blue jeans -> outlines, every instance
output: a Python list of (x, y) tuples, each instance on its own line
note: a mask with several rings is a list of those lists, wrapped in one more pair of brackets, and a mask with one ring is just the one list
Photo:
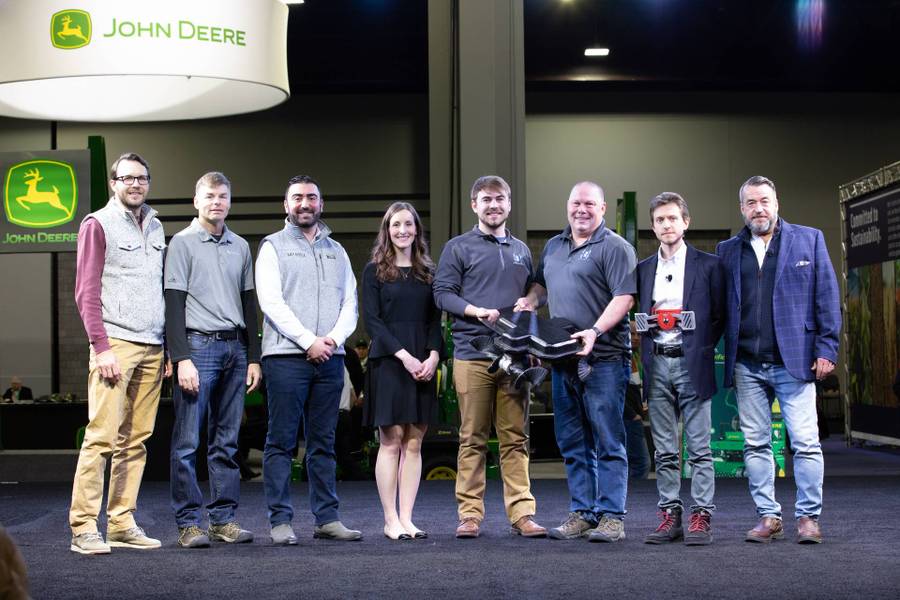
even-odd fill
[(336, 354), (320, 366), (311, 363), (302, 355), (269, 356), (263, 359), (263, 369), (267, 388), (269, 419), (263, 462), (264, 486), (272, 527), (291, 522), (293, 515), (290, 493), (291, 461), (297, 444), (297, 432), (302, 419), (306, 440), (306, 464), (309, 477), (309, 501), (317, 526), (339, 520), (335, 478), (336, 459), (334, 447), (341, 392), (343, 387), (344, 356)]
[(758, 516), (781, 517), (781, 505), (776, 501), (774, 488), (775, 472), (771, 440), (771, 407), (773, 400), (777, 395), (791, 442), (795, 482), (797, 486), (795, 517), (818, 516), (822, 509), (823, 458), (818, 435), (815, 384), (795, 379), (784, 366), (739, 359), (736, 363), (734, 373), (741, 428), (745, 438), (744, 457), (751, 495), (756, 505)]
[(625, 359), (618, 361), (596, 362), (586, 381), (580, 381), (572, 368), (554, 367), (552, 375), (555, 432), (558, 445), (564, 460), (571, 499), (570, 511), (578, 513), (587, 521), (595, 523), (604, 515), (620, 518), (624, 517), (627, 488), (628, 466), (625, 443), (626, 439), (623, 415), (625, 392), (630, 372), (630, 360)]
[(624, 424), (626, 432), (626, 449), (628, 464), (629, 478), (634, 479), (645, 479), (649, 473), (650, 467), (650, 458), (644, 431), (644, 425), (642, 420), (625, 420)]
[(662, 509), (684, 506), (680, 497), (681, 479), (680, 457), (681, 451), (678, 427), (679, 416), (683, 419), (683, 434), (688, 452), (688, 461), (691, 467), (691, 491), (694, 502), (691, 507), (692, 512), (703, 509), (711, 513), (715, 508), (713, 501), (715, 482), (715, 473), (710, 444), (711, 422), (711, 398), (699, 399), (690, 380), (684, 358), (655, 355), (648, 390), (648, 405), (655, 448), (657, 487), (659, 494), (658, 506)]
[(173, 396), (175, 420), (171, 446), (171, 501), (178, 527), (201, 524), (202, 519), (201, 510), (202, 496), (196, 477), (196, 457), (203, 420), (207, 418), (208, 462), (210, 500), (206, 507), (212, 524), (218, 525), (233, 521), (240, 493), (240, 473), (236, 458), (238, 450), (238, 436), (243, 412), (247, 367), (247, 353), (245, 344), (239, 339), (226, 341), (188, 333), (188, 339), (192, 361), (199, 374), (199, 393), (195, 395), (184, 392), (176, 383)]

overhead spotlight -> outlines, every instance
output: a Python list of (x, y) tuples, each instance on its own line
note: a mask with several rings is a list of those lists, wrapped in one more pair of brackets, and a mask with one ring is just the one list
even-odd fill
[(598, 48), (585, 48), (584, 55), (589, 57), (598, 56), (607, 56), (611, 53), (609, 48)]

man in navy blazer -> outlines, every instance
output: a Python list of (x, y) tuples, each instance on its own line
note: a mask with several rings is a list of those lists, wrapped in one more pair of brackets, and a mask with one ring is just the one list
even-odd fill
[(799, 543), (819, 543), (823, 540), (818, 521), (822, 506), (823, 460), (818, 436), (815, 383), (833, 371), (837, 356), (841, 320), (837, 280), (820, 230), (788, 223), (778, 217), (778, 202), (774, 182), (762, 176), (748, 178), (739, 191), (740, 207), (746, 226), (737, 235), (716, 247), (726, 271), (725, 386), (735, 386), (742, 431), (745, 439), (744, 454), (746, 472), (759, 519), (757, 526), (747, 532), (746, 541), (766, 542), (783, 537), (781, 508), (774, 495), (774, 467), (771, 443), (771, 403), (777, 396), (791, 441), (797, 490), (795, 509)]
[[(661, 245), (658, 252), (638, 264), (640, 311), (648, 314), (663, 310), (693, 311), (696, 325), (693, 330), (683, 330), (678, 323), (673, 329), (654, 328), (641, 337), (644, 391), (648, 403), (655, 451), (660, 525), (644, 539), (646, 543), (660, 544), (684, 539), (686, 545), (706, 545), (712, 541), (710, 520), (715, 507), (713, 503), (715, 476), (710, 444), (711, 397), (716, 393), (714, 366), (715, 346), (722, 332), (724, 316), (723, 272), (718, 257), (699, 251), (684, 242), (683, 238), (690, 222), (688, 205), (677, 193), (665, 192), (653, 198), (649, 204), (652, 228)], [(683, 427), (692, 473), (691, 493), (694, 501), (687, 533), (682, 530), (683, 505), (679, 495), (681, 483), (678, 417), (683, 417)]]

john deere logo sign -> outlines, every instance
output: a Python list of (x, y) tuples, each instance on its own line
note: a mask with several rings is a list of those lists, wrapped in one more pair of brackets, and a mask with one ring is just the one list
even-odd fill
[(51, 19), (51, 41), (54, 47), (62, 49), (75, 49), (88, 45), (91, 40), (92, 28), (90, 14), (84, 11), (71, 9), (55, 13)]
[[(98, 42), (106, 38), (124, 38), (175, 39), (247, 47), (247, 34), (245, 30), (213, 24), (187, 20), (165, 21), (137, 20), (117, 17), (113, 17), (108, 25), (102, 25), (98, 32)], [(54, 47), (66, 50), (80, 48), (90, 44), (92, 37), (92, 20), (89, 12), (73, 9), (68, 9), (54, 14), (51, 18), (51, 42)]]
[(69, 164), (48, 160), (33, 160), (13, 165), (6, 174), (4, 190), (4, 207), (7, 220), (11, 223), (25, 227), (42, 228), (60, 225), (71, 221), (77, 209), (77, 184), (74, 170)]

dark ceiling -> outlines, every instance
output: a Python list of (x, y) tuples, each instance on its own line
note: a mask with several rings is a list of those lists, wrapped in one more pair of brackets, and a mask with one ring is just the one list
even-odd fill
[(425, 92), (427, 88), (427, 0), (306, 0), (305, 4), (290, 6), (288, 46), (290, 85), (293, 92)]
[[(592, 89), (808, 91), (900, 92), (900, 0), (524, 0), (526, 87), (531, 91)], [(427, 88), (427, 0), (306, 0), (306, 4), (291, 6), (289, 45), (291, 87), (297, 92), (424, 92)], [(607, 46), (611, 51), (607, 58), (587, 58), (583, 53), (586, 46)]]

